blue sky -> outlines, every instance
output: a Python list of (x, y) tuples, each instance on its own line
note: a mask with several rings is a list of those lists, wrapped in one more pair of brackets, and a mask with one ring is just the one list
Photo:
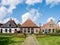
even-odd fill
[(32, 18), (30, 19), (33, 20), (38, 26), (40, 22), (41, 23), (45, 23), (51, 19), (53, 19), (56, 23), (59, 19), (60, 21), (60, 0), (0, 0), (0, 22), (2, 23), (7, 21), (11, 18), (13, 18), (13, 20), (14, 20), (18, 23), (24, 23), (24, 20), (25, 22), (28, 18)]

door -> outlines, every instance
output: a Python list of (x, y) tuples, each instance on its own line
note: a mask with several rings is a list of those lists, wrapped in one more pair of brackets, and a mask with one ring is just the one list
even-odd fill
[(34, 28), (31, 28), (31, 34), (34, 34)]

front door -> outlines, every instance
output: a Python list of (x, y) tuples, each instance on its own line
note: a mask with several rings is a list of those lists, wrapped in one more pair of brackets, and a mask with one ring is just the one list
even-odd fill
[(34, 34), (34, 28), (31, 28), (31, 34)]

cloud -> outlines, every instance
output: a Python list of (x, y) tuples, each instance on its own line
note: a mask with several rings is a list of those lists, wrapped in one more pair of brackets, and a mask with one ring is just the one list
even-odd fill
[(57, 25), (60, 27), (60, 23), (59, 21)]
[(39, 11), (36, 9), (31, 9), (30, 11), (22, 15), (22, 23), (23, 23), (29, 18), (35, 22), (41, 15)]
[(50, 7), (52, 7), (59, 4), (60, 2), (60, 0), (46, 0), (46, 4), (49, 5), (50, 3)]
[(42, 0), (26, 0), (26, 2), (25, 3), (29, 5), (33, 5), (37, 3), (42, 3)]
[[(12, 14), (13, 11), (16, 7), (18, 4), (22, 4), (24, 0), (1, 0), (1, 2), (0, 2), (0, 20), (1, 20), (7, 16)], [(6, 7), (6, 6), (8, 6)], [(7, 7), (9, 7), (7, 8)]]
[(57, 24), (60, 28), (60, 19), (57, 23)]
[(16, 5), (23, 2), (23, 0), (2, 0), (1, 4), (4, 5)]
[[(10, 18), (6, 18), (6, 19), (0, 21), (0, 23), (5, 23), (9, 21), (10, 19)], [(20, 23), (18, 19), (16, 18), (11, 17), (12, 21), (13, 19), (17, 24)]]
[[(0, 2), (0, 23), (7, 16), (9, 15), (10, 16), (13, 12), (14, 9), (16, 9), (16, 7), (18, 4), (21, 4), (25, 2), (26, 4), (28, 4), (28, 5), (33, 5), (37, 3), (41, 3), (42, 2), (42, 0), (1, 0), (1, 2)], [(32, 9), (32, 10), (24, 14), (24, 15), (30, 15), (31, 18), (34, 17), (34, 20), (36, 20), (39, 15), (38, 11), (34, 9), (34, 10)], [(36, 17), (34, 15), (35, 11), (37, 16)], [(31, 15), (31, 13), (33, 14)], [(25, 17), (25, 16), (22, 16)], [(8, 6), (6, 7), (6, 6)], [(7, 8), (7, 7), (9, 7)], [(33, 12), (33, 13), (32, 12)]]
[(5, 7), (1, 6), (0, 9), (0, 20), (5, 17), (7, 13), (7, 9)]
[(12, 13), (13, 9), (17, 8), (16, 7), (16, 5), (23, 3), (23, 0), (2, 0), (1, 5), (5, 6), (9, 6), (8, 11), (8, 12)]
[(48, 23), (52, 18), (53, 22), (55, 19), (56, 18), (51, 17), (50, 16), (47, 20)]
[[(15, 7), (19, 4), (22, 4), (24, 1), (24, 0), (1, 0), (0, 7), (0, 20), (1, 20), (7, 16), (12, 14), (13, 10), (17, 8)], [(41, 0), (33, 0), (35, 1), (31, 0), (26, 0), (25, 1), (28, 5), (29, 1), (31, 5), (32, 4), (33, 4), (41, 2)], [(8, 7), (9, 8), (6, 7), (7, 5)], [(36, 17), (35, 16), (35, 18), (36, 18)]]

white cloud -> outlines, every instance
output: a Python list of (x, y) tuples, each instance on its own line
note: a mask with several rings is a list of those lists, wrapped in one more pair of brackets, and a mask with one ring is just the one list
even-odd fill
[[(23, 3), (24, 0), (1, 0), (0, 5), (0, 21), (7, 16), (12, 14), (13, 10), (15, 9), (17, 5)], [(4, 7), (6, 6), (9, 6), (9, 8)]]
[(4, 5), (16, 5), (23, 2), (23, 0), (2, 0), (1, 4)]
[(47, 20), (48, 23), (52, 18), (53, 22), (55, 19), (56, 18), (51, 17), (50, 16)]
[[(10, 19), (10, 18), (6, 18), (6, 19), (0, 21), (0, 23), (5, 23), (9, 21)], [(17, 24), (20, 23), (18, 19), (16, 18), (11, 17), (12, 21), (13, 19)]]
[(29, 18), (35, 22), (41, 15), (39, 11), (36, 9), (31, 9), (30, 11), (22, 15), (22, 23), (23, 23)]
[[(40, 3), (42, 2), (42, 0), (1, 0), (1, 2), (0, 2), (0, 23), (6, 16), (11, 15), (14, 9), (15, 9), (18, 4), (22, 4), (25, 1), (26, 4), (30, 4), (33, 5), (33, 4)], [(39, 15), (38, 11), (37, 10), (35, 11), (35, 9), (28, 12), (26, 14), (23, 15), (26, 15), (27, 14), (27, 15), (30, 15), (31, 18), (34, 17), (34, 20), (36, 20)], [(37, 16), (34, 16), (34, 14), (36, 12), (36, 14)], [(6, 6), (10, 6), (8, 8)], [(32, 13), (32, 16), (31, 13)], [(32, 12), (33, 12), (33, 13)], [(25, 17), (25, 16), (24, 17)]]
[(26, 4), (31, 5), (33, 5), (37, 3), (42, 3), (42, 0), (26, 0)]
[(57, 24), (60, 28), (60, 19)]
[(60, 2), (60, 0), (46, 0), (46, 4), (48, 5), (51, 4), (50, 8), (51, 7), (52, 7), (59, 4)]
[(59, 21), (57, 25), (60, 27), (60, 23)]
[(7, 13), (7, 9), (5, 7), (1, 6), (0, 9), (0, 20), (4, 18), (5, 17)]
[(2, 0), (1, 5), (6, 6), (8, 5), (9, 6), (8, 11), (10, 13), (12, 13), (13, 9), (17, 8), (16, 7), (16, 5), (23, 3), (23, 0)]

